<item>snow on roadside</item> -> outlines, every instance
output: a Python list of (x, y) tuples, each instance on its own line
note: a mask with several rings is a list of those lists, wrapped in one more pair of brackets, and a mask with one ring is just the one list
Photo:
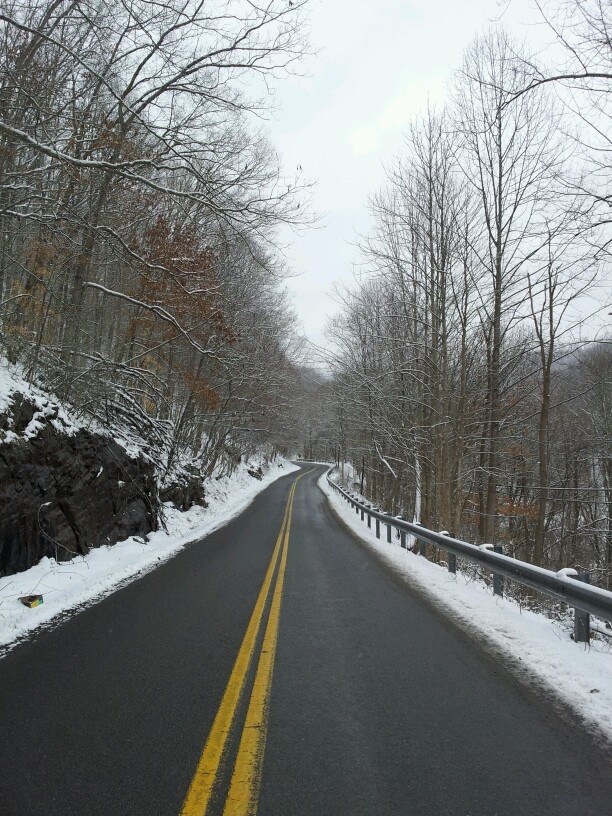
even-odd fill
[[(187, 544), (205, 536), (227, 523), (242, 512), (260, 492), (277, 479), (299, 469), (297, 465), (280, 458), (266, 467), (261, 481), (247, 474), (247, 467), (253, 466), (243, 463), (231, 477), (210, 481), (207, 485), (207, 508), (196, 506), (185, 512), (181, 512), (169, 504), (163, 507), (167, 532), (162, 530), (149, 534), (147, 542), (138, 537), (132, 537), (113, 546), (96, 548), (84, 557), (76, 557), (69, 562), (57, 563), (54, 559), (44, 558), (35, 566), (21, 573), (0, 578), (0, 655), (11, 648), (17, 640), (72, 608), (97, 601), (120, 587), (155, 568), (174, 555)], [(44, 595), (44, 604), (32, 609), (23, 606), (17, 598), (34, 593)]]
[(467, 631), (485, 640), (494, 651), (509, 663), (509, 667), (526, 679), (550, 690), (581, 717), (587, 727), (601, 734), (612, 743), (612, 654), (608, 644), (596, 641), (589, 647), (571, 641), (567, 629), (543, 616), (527, 610), (522, 610), (513, 601), (496, 598), (484, 584), (474, 581), (470, 582), (459, 572), (455, 575), (396, 544), (386, 544), (386, 528), (376, 539), (374, 527), (370, 528), (328, 484), (325, 473), (318, 482), (339, 517), (369, 548), (407, 584), (428, 595), (432, 602)]

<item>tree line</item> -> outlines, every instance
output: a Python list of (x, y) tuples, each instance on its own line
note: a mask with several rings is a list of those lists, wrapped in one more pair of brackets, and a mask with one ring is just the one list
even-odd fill
[(409, 127), (403, 150), (386, 169), (386, 184), (371, 200), (372, 229), (361, 241), (358, 281), (341, 295), (341, 311), (330, 326), (332, 379), (320, 387), (336, 410), (315, 431), (314, 455), (333, 452), (339, 463), (349, 462), (352, 484), (389, 512), (475, 541), (503, 543), (508, 554), (552, 568), (576, 564), (594, 572), (594, 581), (612, 585), (612, 353), (604, 319), (609, 311), (610, 211), (610, 100), (612, 65), (610, 5), (593, 0), (567, 0), (544, 18), (557, 37), (557, 65), (539, 65), (530, 52), (499, 26), (478, 37), (468, 47), (445, 109), (429, 110)]
[(274, 241), (279, 224), (302, 224), (302, 181), (285, 176), (260, 124), (272, 86), (304, 52), (304, 2), (228, 0), (212, 4), (194, 0), (5, 0), (0, 11), (0, 332), (3, 356), (20, 365), (26, 376), (103, 424), (130, 429), (169, 475), (180, 456), (190, 456), (205, 475), (234, 467), (240, 456), (265, 443), (283, 447), (291, 431), (286, 416), (298, 351), (292, 330), (293, 316), (282, 283), (285, 270)]

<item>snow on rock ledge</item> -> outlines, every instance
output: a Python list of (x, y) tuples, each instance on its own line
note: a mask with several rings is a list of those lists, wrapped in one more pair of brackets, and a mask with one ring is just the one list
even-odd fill
[(158, 499), (153, 465), (142, 457), (133, 458), (115, 441), (75, 425), (63, 409), (36, 390), (4, 372), (0, 379), (0, 577), (28, 569), (46, 556), (65, 561), (104, 544), (113, 544), (134, 535), (145, 535), (157, 528)]

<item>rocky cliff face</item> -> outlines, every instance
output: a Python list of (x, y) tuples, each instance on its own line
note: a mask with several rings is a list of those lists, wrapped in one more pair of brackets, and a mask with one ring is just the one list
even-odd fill
[(24, 570), (35, 564), (45, 555), (64, 561), (104, 544), (113, 544), (132, 535), (144, 535), (157, 528), (158, 500), (153, 466), (141, 457), (133, 458), (116, 442), (86, 430), (71, 429), (69, 433), (62, 429), (61, 412), (58, 406), (15, 393), (8, 409), (0, 413), (0, 576)]

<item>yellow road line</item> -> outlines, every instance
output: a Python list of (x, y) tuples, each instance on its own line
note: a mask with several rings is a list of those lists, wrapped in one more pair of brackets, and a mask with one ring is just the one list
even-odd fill
[(281, 603), (288, 548), (293, 506), (294, 491), (291, 499), (288, 522), (285, 529), (283, 550), (270, 610), (252, 693), (224, 811), (224, 816), (252, 816), (256, 813), (261, 777), (267, 730), (270, 697), (275, 654), (278, 638)]
[[(271, 559), (250, 620), (222, 700), (181, 810), (181, 816), (205, 816), (226, 748), (229, 735), (242, 694), (253, 655), (263, 615), (282, 544), (283, 552), (271, 606), (270, 618), (276, 602), (277, 612), (276, 634), (273, 645), (275, 650), (278, 631), (278, 617), (280, 610), (280, 597), (282, 590), (282, 579), (279, 586), (279, 576), (284, 576), (293, 502), (297, 482), (314, 468), (297, 477), (291, 486), (280, 530)], [(271, 636), (269, 619), (262, 648), (262, 657)], [(275, 652), (272, 652), (268, 685), (271, 683), (271, 669)], [(259, 665), (255, 682), (260, 674)], [(251, 699), (249, 713), (253, 704)], [(268, 688), (266, 703), (269, 696)]]
[(204, 816), (207, 809), (239, 701), (243, 691), (247, 673), (252, 659), (255, 645), (265, 607), (288, 519), (295, 486), (294, 481), (289, 495), (281, 527), (267, 571), (227, 686), (181, 811), (181, 816)]

